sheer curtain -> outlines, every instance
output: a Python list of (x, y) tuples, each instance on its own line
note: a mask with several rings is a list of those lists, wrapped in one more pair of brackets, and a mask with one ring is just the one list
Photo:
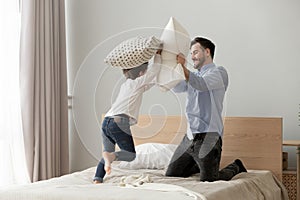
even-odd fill
[(12, 184), (27, 183), (29, 182), (29, 177), (25, 160), (24, 142), (23, 137), (21, 120), (21, 116), (19, 88), (19, 53), (20, 23), (19, 0), (0, 0), (0, 63), (1, 61), (0, 70), (0, 161), (0, 186)]

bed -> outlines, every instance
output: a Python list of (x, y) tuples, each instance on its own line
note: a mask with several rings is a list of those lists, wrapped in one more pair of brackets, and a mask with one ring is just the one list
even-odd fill
[(225, 166), (236, 158), (240, 158), (248, 169), (248, 173), (241, 173), (237, 175), (230, 181), (200, 182), (197, 174), (188, 178), (168, 177), (164, 176), (165, 169), (172, 154), (185, 132), (186, 128), (186, 120), (184, 116), (152, 116), (144, 115), (139, 117), (139, 123), (132, 128), (138, 157), (132, 162), (113, 162), (112, 173), (104, 179), (104, 184), (92, 184), (92, 178), (95, 171), (95, 167), (60, 177), (21, 186), (12, 186), (0, 189), (0, 199), (37, 200), (59, 200), (70, 199), (74, 200), (81, 199), (102, 200), (123, 199), (127, 200), (138, 199), (167, 199), (175, 200), (196, 199), (201, 200), (256, 199), (288, 200), (287, 193), (280, 181), (282, 174), (282, 118), (246, 117), (226, 117), (225, 120), (221, 166)]

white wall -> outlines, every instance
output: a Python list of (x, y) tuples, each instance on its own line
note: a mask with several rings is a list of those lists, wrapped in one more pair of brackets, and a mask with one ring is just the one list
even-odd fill
[[(70, 112), (70, 134), (71, 170), (75, 171), (96, 165), (100, 156), (101, 143), (99, 122), (102, 113), (106, 112), (117, 92), (118, 87), (123, 79), (119, 69), (110, 68), (103, 64), (103, 59), (112, 48), (120, 42), (130, 37), (141, 35), (159, 35), (171, 16), (175, 17), (188, 31), (191, 37), (202, 36), (212, 39), (216, 45), (215, 63), (228, 69), (230, 80), (230, 84), (225, 104), (226, 116), (276, 116), (283, 117), (284, 133), (284, 139), (300, 139), (300, 122), (298, 118), (300, 99), (300, 63), (299, 59), (300, 55), (300, 1), (296, 0), (235, 0), (212, 1), (194, 0), (187, 1), (135, 0), (66, 0), (67, 14), (68, 63), (69, 71), (69, 92), (73, 97), (73, 108)], [(184, 95), (175, 95), (171, 93), (163, 93), (156, 89), (151, 89), (145, 96), (141, 112), (148, 113), (181, 114), (184, 110)], [(295, 148), (283, 148), (290, 152), (290, 166), (295, 167)]]

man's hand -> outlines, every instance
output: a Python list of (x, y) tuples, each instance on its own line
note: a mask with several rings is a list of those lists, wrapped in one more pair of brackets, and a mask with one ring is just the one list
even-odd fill
[(179, 53), (176, 58), (177, 58), (177, 63), (180, 63), (184, 68), (186, 60), (185, 59), (184, 55), (181, 53)]
[(190, 73), (188, 69), (186, 68), (185, 63), (186, 61), (184, 55), (181, 53), (179, 53), (176, 58), (177, 58), (177, 62), (179, 65), (180, 63), (183, 69), (186, 81), (190, 80), (189, 79), (189, 73)]

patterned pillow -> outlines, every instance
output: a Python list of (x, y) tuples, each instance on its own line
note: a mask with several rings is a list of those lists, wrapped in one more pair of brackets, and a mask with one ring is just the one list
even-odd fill
[(161, 43), (161, 41), (153, 36), (152, 36), (148, 38), (140, 37), (141, 36), (137, 37), (131, 38), (121, 43), (112, 50), (107, 56), (104, 60), (104, 62), (112, 66), (116, 67), (120, 67), (124, 69), (128, 69), (136, 67), (144, 63), (149, 61), (156, 52), (158, 48)]

